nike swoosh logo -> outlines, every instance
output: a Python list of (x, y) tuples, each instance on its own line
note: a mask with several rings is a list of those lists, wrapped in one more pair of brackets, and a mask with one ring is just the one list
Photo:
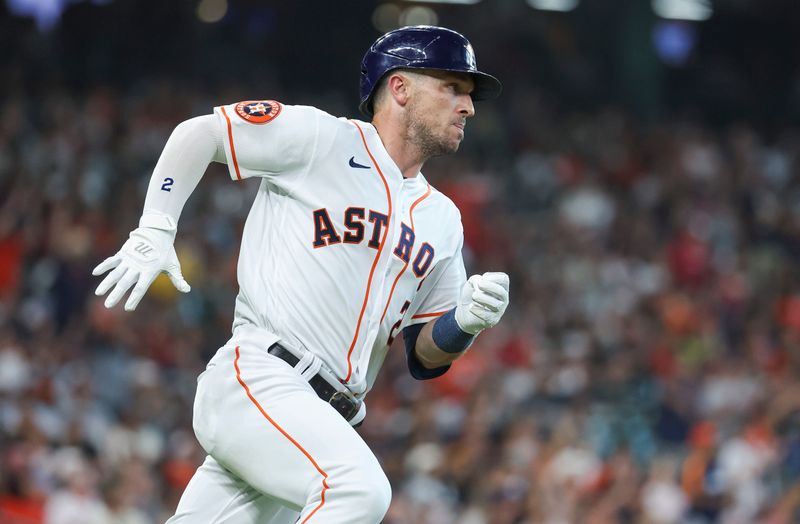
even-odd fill
[(349, 163), (350, 167), (355, 168), (366, 169), (370, 169), (370, 167), (366, 165), (358, 164), (360, 163), (355, 162), (354, 157), (353, 155), (349, 160)]

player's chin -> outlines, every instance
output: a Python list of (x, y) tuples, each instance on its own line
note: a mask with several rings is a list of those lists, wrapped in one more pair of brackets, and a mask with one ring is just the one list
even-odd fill
[(457, 151), (464, 137), (464, 131), (457, 128), (459, 132), (451, 136), (446, 142), (446, 147), (449, 153), (453, 153)]
[(452, 140), (444, 144), (443, 147), (445, 154), (452, 154), (458, 151), (460, 146), (461, 140)]
[(459, 148), (460, 140), (446, 140), (438, 143), (437, 151), (436, 156), (441, 155), (447, 155), (455, 153)]

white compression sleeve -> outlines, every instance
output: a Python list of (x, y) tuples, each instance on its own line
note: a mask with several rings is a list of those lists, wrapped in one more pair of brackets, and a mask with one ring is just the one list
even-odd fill
[(205, 115), (185, 121), (178, 125), (172, 133), (154, 169), (148, 188), (144, 206), (144, 211), (139, 223), (140, 227), (150, 227), (175, 232), (184, 205), (202, 177), (211, 161), (225, 163), (222, 132), (215, 115)]

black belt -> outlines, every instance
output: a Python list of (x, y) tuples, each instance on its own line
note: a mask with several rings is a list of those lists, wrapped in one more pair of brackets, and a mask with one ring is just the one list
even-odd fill
[[(316, 374), (307, 380), (314, 390), (321, 399), (327, 402), (348, 421), (352, 419), (359, 411), (359, 405), (356, 400), (344, 393), (339, 391), (319, 374)], [(283, 360), (294, 368), (299, 363), (299, 359), (291, 352), (279, 344), (277, 342), (267, 349), (270, 354)]]

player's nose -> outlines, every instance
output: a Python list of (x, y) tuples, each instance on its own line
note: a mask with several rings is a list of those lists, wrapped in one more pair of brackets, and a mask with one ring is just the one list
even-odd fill
[(460, 96), (459, 105), (459, 112), (464, 118), (469, 118), (475, 115), (475, 110), (473, 100), (469, 94)]

